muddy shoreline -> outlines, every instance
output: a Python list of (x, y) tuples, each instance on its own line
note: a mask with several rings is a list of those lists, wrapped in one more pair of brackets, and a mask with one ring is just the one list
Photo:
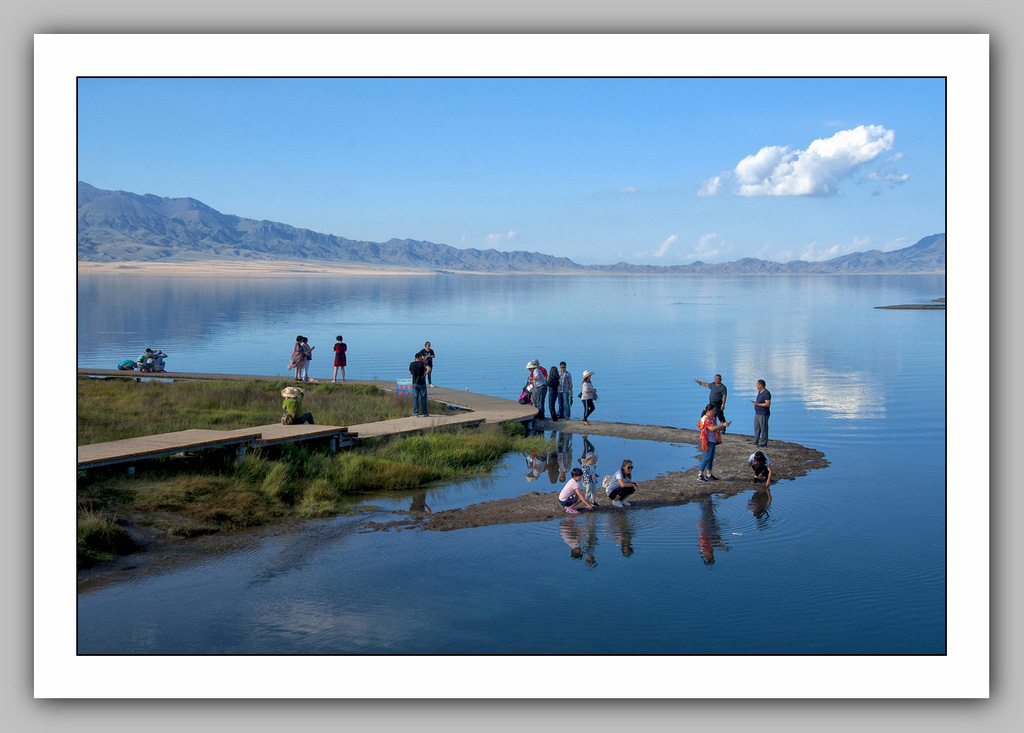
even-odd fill
[[(596, 512), (632, 511), (678, 505), (713, 495), (727, 497), (763, 486), (763, 482), (754, 483), (746, 460), (757, 448), (752, 445), (752, 436), (729, 432), (716, 452), (714, 473), (720, 480), (709, 482), (698, 482), (696, 468), (665, 474), (649, 480), (639, 481), (639, 491), (629, 498), (630, 508), (617, 508), (599, 491)], [(551, 492), (530, 492), (518, 497), (488, 501), (462, 508), (440, 511), (430, 514), (406, 511), (394, 511), (402, 517), (389, 522), (366, 521), (363, 531), (382, 531), (411, 528), (433, 531), (447, 531), (493, 525), (545, 521), (566, 516), (557, 499), (560, 487)], [(622, 438), (694, 445), (694, 454), (698, 454), (699, 431), (661, 426), (598, 422), (592, 421), (588, 427), (577, 421), (546, 421), (535, 421), (537, 428)], [(829, 464), (822, 452), (798, 444), (771, 440), (765, 450), (771, 460), (774, 486), (780, 481), (795, 480), (812, 470), (826, 468)]]
[[(128, 529), (141, 550), (108, 563), (102, 563), (77, 571), (79, 591), (89, 590), (137, 573), (148, 574), (181, 566), (202, 557), (208, 557), (256, 542), (263, 537), (294, 533), (324, 520), (288, 520), (274, 525), (231, 533), (220, 533), (187, 539), (168, 536), (155, 529), (132, 524)], [(719, 481), (698, 482), (696, 468), (662, 475), (652, 479), (639, 481), (639, 491), (630, 498), (630, 508), (615, 508), (600, 491), (595, 512), (622, 512), (680, 505), (714, 495), (727, 497), (761, 488), (764, 484), (752, 482), (746, 458), (756, 449), (751, 443), (752, 436), (729, 432), (717, 450), (714, 471)], [(427, 531), (449, 531), (487, 526), (547, 521), (566, 516), (557, 499), (560, 486), (549, 492), (529, 492), (517, 497), (487, 501), (461, 508), (427, 513), (393, 509), (394, 520), (383, 522), (368, 519), (356, 525), (356, 532), (397, 531), (413, 529)], [(590, 421), (587, 427), (580, 420), (564, 421), (535, 420), (535, 428), (583, 434), (691, 445), (695, 456), (699, 453), (699, 431), (663, 426)], [(795, 443), (771, 440), (765, 450), (772, 462), (773, 488), (779, 483), (793, 480), (830, 464), (822, 452)]]

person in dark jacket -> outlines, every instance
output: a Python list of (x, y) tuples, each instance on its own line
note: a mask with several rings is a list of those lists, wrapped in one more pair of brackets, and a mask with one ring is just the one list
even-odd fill
[(558, 391), (560, 380), (560, 374), (557, 366), (553, 366), (549, 369), (546, 382), (547, 388), (547, 403), (551, 421), (558, 421), (558, 413), (556, 409), (556, 402), (558, 398)]

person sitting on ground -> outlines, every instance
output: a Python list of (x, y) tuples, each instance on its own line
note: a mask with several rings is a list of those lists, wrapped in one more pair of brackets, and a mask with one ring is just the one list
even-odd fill
[(606, 493), (615, 507), (627, 507), (631, 504), (625, 499), (638, 491), (638, 484), (632, 481), (631, 474), (633, 466), (632, 460), (623, 460), (621, 468), (610, 479), (607, 483), (606, 489)]
[(302, 403), (304, 392), (300, 387), (290, 386), (282, 389), (281, 394), (284, 399), (281, 422), (286, 425), (301, 424), (315, 424), (311, 412), (302, 412)]
[(571, 469), (571, 478), (565, 485), (559, 494), (559, 502), (566, 508), (566, 512), (570, 514), (578, 514), (578, 510), (574, 507), (578, 504), (581, 503), (591, 510), (593, 507), (584, 497), (581, 489), (580, 482), (584, 472), (578, 468)]
[(754, 475), (753, 481), (760, 482), (762, 476), (765, 480), (764, 487), (769, 488), (771, 483), (772, 471), (768, 457), (761, 451), (757, 451), (749, 456), (748, 463), (752, 468)]

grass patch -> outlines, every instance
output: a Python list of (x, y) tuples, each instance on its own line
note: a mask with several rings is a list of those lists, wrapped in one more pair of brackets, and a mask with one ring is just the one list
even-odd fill
[[(522, 424), (484, 425), (477, 429), (458, 428), (377, 440), (333, 454), (305, 442), (255, 450), (238, 462), (230, 449), (212, 449), (187, 458), (164, 458), (148, 460), (129, 478), (121, 465), (78, 472), (80, 567), (135, 549), (116, 517), (158, 528), (174, 536), (184, 537), (257, 526), (293, 518), (327, 517), (349, 512), (354, 494), (414, 490), (428, 484), (488, 474), (507, 453), (532, 453), (545, 449), (542, 436), (528, 436)], [(79, 379), (79, 440), (82, 444), (192, 428), (212, 427), (227, 429), (272, 423), (280, 413), (280, 390), (290, 382), (136, 382), (128, 380)], [(386, 393), (365, 385), (318, 384), (308, 387), (304, 407), (313, 412), (319, 424), (351, 425), (409, 415), (412, 398)], [(441, 405), (431, 405), (431, 412), (443, 413)]]
[[(78, 444), (82, 445), (190, 429), (236, 429), (268, 424), (279, 421), (282, 406), (281, 389), (295, 383), (288, 380), (273, 382), (255, 380), (235, 381), (207, 381), (195, 380), (138, 382), (124, 379), (101, 379), (81, 377), (77, 381)], [(348, 426), (408, 416), (412, 410), (412, 396), (385, 392), (371, 385), (312, 383), (303, 385), (305, 392), (303, 409), (312, 412), (318, 424)], [(455, 409), (430, 400), (429, 412), (440, 415), (454, 413)]]

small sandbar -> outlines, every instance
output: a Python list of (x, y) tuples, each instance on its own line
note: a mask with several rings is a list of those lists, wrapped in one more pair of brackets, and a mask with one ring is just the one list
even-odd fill
[[(693, 469), (660, 475), (653, 479), (639, 482), (640, 490), (630, 498), (630, 508), (617, 508), (599, 494), (597, 512), (632, 511), (680, 505), (714, 495), (725, 497), (756, 489), (746, 460), (757, 448), (751, 444), (752, 436), (728, 433), (716, 452), (715, 473), (719, 480), (711, 482), (698, 482), (695, 457)], [(395, 512), (403, 517), (389, 522), (367, 521), (362, 531), (375, 531), (412, 528), (437, 531), (447, 531), (484, 526), (547, 521), (566, 516), (558, 501), (556, 492), (530, 492), (521, 496), (484, 502), (466, 507), (427, 514), (412, 512)], [(580, 421), (537, 421), (537, 428), (577, 433), (693, 445), (695, 456), (699, 451), (699, 431), (665, 426), (594, 422), (585, 427)], [(772, 440), (764, 451), (769, 455), (773, 471), (773, 482), (791, 480), (830, 465), (822, 452), (797, 444)]]

